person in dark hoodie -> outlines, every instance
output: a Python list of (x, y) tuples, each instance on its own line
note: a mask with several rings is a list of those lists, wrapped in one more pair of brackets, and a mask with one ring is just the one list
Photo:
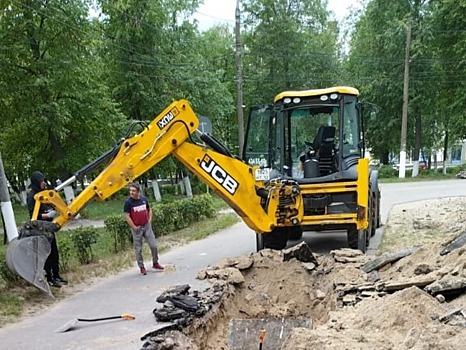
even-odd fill
[[(51, 251), (46, 260), (44, 267), (48, 284), (51, 286), (59, 288), (63, 285), (69, 284), (66, 280), (59, 275), (59, 254), (55, 236), (54, 235), (51, 244)], [(31, 219), (32, 217), (35, 205), (35, 201), (34, 197), (36, 193), (40, 192), (46, 189), (45, 177), (40, 171), (34, 171), (30, 177), (31, 183), (31, 190), (28, 194), (27, 199), (27, 204), (30, 217)], [(56, 214), (52, 207), (42, 204), (41, 203), (38, 215), (37, 220), (53, 221)]]

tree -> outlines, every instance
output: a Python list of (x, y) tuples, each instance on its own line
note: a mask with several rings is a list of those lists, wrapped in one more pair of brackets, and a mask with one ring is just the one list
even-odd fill
[(444, 159), (446, 158), (448, 147), (458, 140), (466, 138), (466, 117), (464, 113), (466, 105), (466, 85), (463, 73), (465, 69), (466, 43), (466, 33), (463, 29), (466, 25), (466, 20), (462, 14), (465, 9), (465, 4), (457, 1), (447, 0), (443, 1), (429, 1), (429, 8), (432, 14), (431, 21), (431, 35), (428, 39), (435, 65), (435, 74), (431, 75), (429, 83), (435, 91), (434, 99), (436, 125), (443, 137)]
[(249, 0), (243, 2), (245, 21), (245, 33), (244, 37), (245, 53), (244, 65), (245, 79), (245, 99), (254, 104), (270, 103), (276, 94), (285, 90), (327, 87), (338, 82), (339, 63), (337, 59), (338, 49), (337, 45), (338, 37), (338, 29), (335, 22), (329, 21), (329, 14), (321, 1), (306, 2), (295, 0)]
[(404, 25), (406, 16), (409, 11), (409, 7), (406, 1), (393, 1), (389, 2), (378, 0), (374, 0), (368, 3), (365, 13), (361, 16), (356, 24), (351, 43), (350, 52), (345, 65), (349, 75), (353, 76), (352, 84), (358, 87), (362, 94), (361, 98), (377, 105), (378, 109), (377, 117), (367, 120), (365, 124), (367, 145), (375, 156), (384, 164), (388, 164), (390, 154), (399, 151), (399, 141), (401, 126), (401, 119), (404, 61), (406, 34)]
[(41, 169), (50, 178), (66, 178), (73, 172), (98, 155), (113, 142), (120, 133), (121, 116), (109, 96), (107, 88), (102, 82), (103, 68), (102, 63), (95, 50), (97, 42), (93, 25), (88, 19), (88, 8), (85, 2), (78, 0), (66, 1), (52, 0), (45, 2), (26, 0), (21, 2), (11, 1), (2, 9), (0, 25), (0, 61), (5, 69), (0, 70), (0, 88), (1, 104), (6, 116), (1, 122), (2, 151), (4, 156), (6, 171), (9, 175), (10, 182), (21, 181), (27, 178), (31, 170)]

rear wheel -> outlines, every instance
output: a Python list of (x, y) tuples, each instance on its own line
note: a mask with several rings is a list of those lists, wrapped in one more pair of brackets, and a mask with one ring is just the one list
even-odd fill
[(361, 252), (365, 253), (366, 252), (366, 248), (368, 244), (368, 240), (369, 234), (368, 236), (368, 231), (364, 229), (362, 229), (357, 231), (358, 233), (358, 248)]
[(369, 226), (368, 230), (370, 234), (368, 240), (369, 242), (369, 238), (374, 236), (376, 232), (377, 224), (377, 197), (375, 193), (371, 193), (370, 196), (370, 203), (369, 222)]
[(369, 237), (368, 230), (358, 230), (355, 225), (350, 228), (347, 229), (347, 234), (348, 246), (353, 249), (358, 249), (362, 251), (364, 253), (366, 252), (366, 248), (368, 244), (369, 239), (367, 238)]
[(380, 191), (378, 191), (376, 197), (376, 204), (377, 208), (376, 215), (376, 228), (379, 228), (381, 225), (381, 209), (380, 205), (381, 197)]
[(353, 226), (347, 229), (347, 239), (349, 248), (354, 249), (358, 249), (358, 231), (356, 228), (356, 226)]

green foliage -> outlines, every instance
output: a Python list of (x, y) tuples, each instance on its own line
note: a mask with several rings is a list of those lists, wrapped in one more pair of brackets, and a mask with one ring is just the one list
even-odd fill
[(113, 239), (113, 252), (117, 253), (124, 250), (131, 245), (132, 241), (131, 232), (126, 221), (124, 219), (122, 214), (118, 215), (114, 215), (107, 217), (104, 222), (107, 229), (110, 232)]
[(87, 20), (88, 10), (86, 3), (80, 0), (38, 2), (29, 0), (22, 3), (14, 3), (2, 12), (0, 24), (0, 40), (2, 44), (0, 51), (0, 61), (5, 68), (0, 71), (0, 103), (3, 113), (0, 123), (0, 136), (5, 168), (10, 180), (19, 184), (29, 176), (31, 171), (41, 169), (49, 179), (68, 178), (71, 173), (99, 155), (111, 145), (120, 133), (122, 117), (109, 97), (108, 87), (103, 84), (104, 68), (102, 61), (95, 53), (95, 48), (99, 45), (93, 24)]
[(391, 165), (382, 165), (378, 168), (379, 174), (379, 178), (389, 178), (398, 177), (398, 170), (394, 169)]
[(82, 227), (77, 229), (73, 230), (73, 234), (71, 235), (71, 239), (73, 243), (78, 260), (82, 264), (88, 264), (94, 261), (95, 257), (93, 251), (92, 246), (97, 243), (98, 233), (95, 228), (91, 227)]
[(11, 285), (20, 281), (20, 277), (12, 272), (10, 270), (6, 262), (6, 258), (5, 253), (6, 253), (6, 249), (0, 249), (0, 289), (3, 288), (7, 288)]
[[(215, 216), (216, 210), (213, 197), (209, 194), (204, 194), (190, 198), (186, 198), (167, 203), (157, 203), (151, 204), (152, 216), (152, 228), (156, 236), (162, 236), (187, 227), (192, 224), (206, 218), (211, 218)], [(115, 242), (126, 242), (125, 239), (130, 231), (128, 225), (124, 219), (123, 215), (120, 216), (116, 215), (105, 220), (106, 228), (114, 235)], [(117, 248), (120, 243), (115, 243)]]
[(180, 200), (165, 204), (155, 204), (151, 206), (153, 213), (152, 227), (157, 236), (167, 234), (174, 230), (178, 230), (187, 227), (194, 222), (198, 221), (203, 217), (212, 217), (215, 212), (212, 201), (212, 197), (208, 194), (205, 194)]
[(71, 265), (72, 258), (74, 249), (73, 248), (73, 242), (71, 237), (74, 231), (64, 231), (56, 234), (57, 245), (59, 250), (60, 260), (59, 259), (60, 265), (60, 271), (67, 271)]
[(244, 60), (244, 69), (247, 80), (245, 86), (245, 96), (250, 103), (257, 104), (271, 103), (275, 95), (282, 91), (326, 87), (335, 83), (339, 74), (339, 64), (337, 58), (337, 46), (338, 30), (334, 22), (330, 20), (328, 11), (324, 8), (322, 2), (250, 0), (243, 1), (245, 22), (244, 43), (248, 50)]

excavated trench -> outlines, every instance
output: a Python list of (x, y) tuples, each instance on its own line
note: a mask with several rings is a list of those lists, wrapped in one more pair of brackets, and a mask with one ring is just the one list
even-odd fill
[(265, 250), (250, 255), (226, 260), (217, 266), (198, 272), (198, 278), (210, 281), (212, 286), (203, 291), (192, 291), (189, 285), (175, 287), (165, 292), (157, 299), (154, 314), (161, 327), (141, 337), (144, 350), (195, 349), (203, 350), (270, 349), (296, 350), (305, 349), (462, 349), (466, 335), (466, 253), (462, 244), (456, 244), (447, 253), (441, 254), (455, 240), (451, 237), (446, 241), (390, 253), (377, 258), (365, 256), (356, 250), (342, 249), (334, 251), (328, 256), (314, 256), (305, 243), (286, 251)]

